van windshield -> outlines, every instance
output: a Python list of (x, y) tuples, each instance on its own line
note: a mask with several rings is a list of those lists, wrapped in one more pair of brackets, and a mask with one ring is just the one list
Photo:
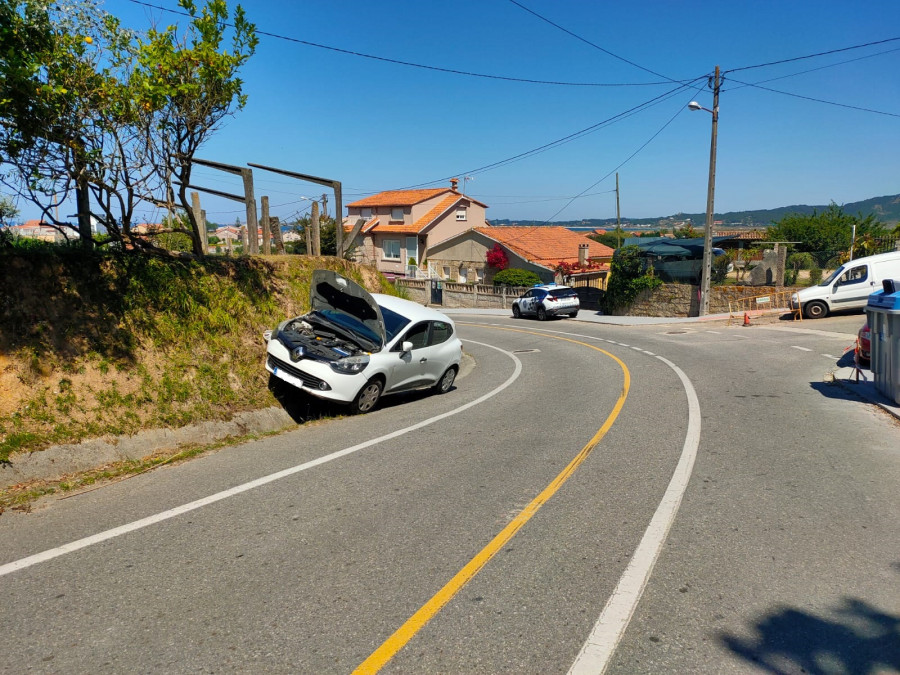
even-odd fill
[(828, 286), (831, 284), (845, 272), (845, 266), (841, 266), (821, 282), (817, 285), (822, 286)]

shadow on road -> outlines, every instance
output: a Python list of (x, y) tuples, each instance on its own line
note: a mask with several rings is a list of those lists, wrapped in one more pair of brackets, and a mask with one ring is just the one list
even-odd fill
[[(285, 383), (270, 373), (268, 384), (268, 388), (281, 406), (289, 415), (295, 423), (300, 424), (315, 420), (344, 416), (350, 414), (350, 407), (334, 403), (314, 397)], [(427, 398), (434, 395), (431, 389), (418, 389), (382, 397), (378, 402), (374, 410), (392, 408), (396, 406)], [(457, 389), (454, 384), (448, 393)]]
[(759, 619), (753, 627), (756, 633), (755, 637), (747, 639), (728, 634), (719, 635), (721, 642), (733, 652), (766, 672), (781, 674), (796, 673), (861, 675), (900, 670), (900, 617), (886, 613), (863, 601), (847, 597), (843, 604), (832, 612), (832, 618), (824, 618), (795, 608), (781, 608)]
[(316, 398), (307, 394), (300, 390), (285, 383), (270, 373), (268, 387), (278, 402), (296, 424), (300, 424), (325, 418), (336, 417), (347, 414), (346, 407)]

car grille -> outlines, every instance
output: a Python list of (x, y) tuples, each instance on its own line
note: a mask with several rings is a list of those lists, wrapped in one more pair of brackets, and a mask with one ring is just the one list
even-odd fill
[(304, 386), (314, 389), (320, 389), (320, 385), (324, 380), (311, 375), (288, 363), (269, 355), (268, 358), (268, 365), (273, 368), (277, 368), (301, 380)]

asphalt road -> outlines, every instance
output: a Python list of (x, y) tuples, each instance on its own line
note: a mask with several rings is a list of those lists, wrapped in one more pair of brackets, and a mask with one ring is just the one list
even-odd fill
[(822, 380), (852, 343), (862, 319), (856, 315), (811, 322), (740, 327), (688, 324), (621, 327), (566, 320), (542, 323), (483, 316), (454, 318), (477, 367), (445, 396), (410, 395), (388, 400), (367, 416), (314, 422), (276, 437), (237, 446), (65, 500), (44, 502), (30, 514), (7, 513), (0, 517), (0, 672), (350, 672), (362, 665), (397, 673), (580, 672), (900, 672), (900, 426), (895, 418)]

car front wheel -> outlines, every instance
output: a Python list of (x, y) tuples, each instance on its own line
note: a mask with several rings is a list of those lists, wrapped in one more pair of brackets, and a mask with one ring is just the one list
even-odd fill
[(813, 319), (824, 318), (828, 313), (828, 308), (826, 304), (820, 301), (810, 301), (804, 308), (804, 314), (809, 319)]
[(381, 395), (383, 388), (382, 382), (378, 379), (372, 379), (363, 386), (351, 404), (352, 411), (357, 414), (363, 414), (372, 410), (377, 403)]
[(515, 319), (521, 318), (521, 311), (518, 306), (514, 304), (512, 307), (512, 314)]
[(456, 367), (449, 367), (444, 373), (435, 386), (434, 391), (438, 394), (443, 394), (448, 392), (454, 383), (456, 375)]

